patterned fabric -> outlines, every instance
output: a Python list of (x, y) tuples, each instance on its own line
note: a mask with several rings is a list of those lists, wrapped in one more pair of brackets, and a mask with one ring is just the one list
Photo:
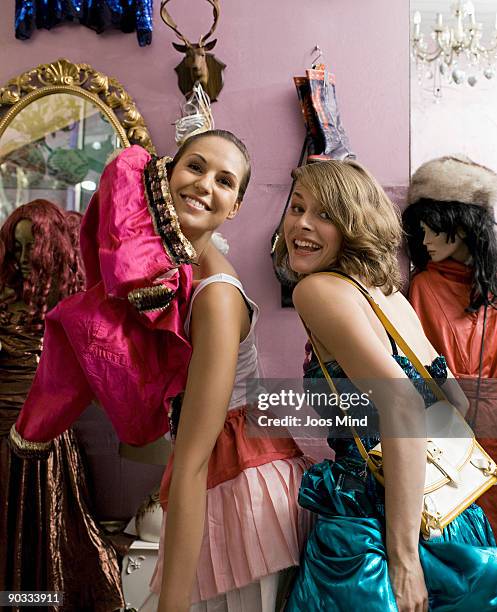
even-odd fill
[[(329, 440), (336, 451), (335, 463), (327, 461), (313, 466), (304, 476), (299, 495), (299, 504), (317, 514), (317, 522), (309, 538), (286, 612), (365, 609), (371, 612), (397, 612), (397, 607), (388, 574), (387, 554), (384, 538), (384, 490), (366, 469), (353, 440), (349, 439)], [(497, 610), (497, 548), (491, 528), (481, 508), (473, 504), (445, 528), (442, 536), (428, 542), (420, 538), (419, 552), (429, 595), (429, 611), (446, 612), (465, 612), (469, 610)], [(410, 380), (421, 384), (422, 378), (406, 357), (393, 355)], [(445, 360), (439, 356), (431, 365), (430, 373), (440, 379), (446, 376)], [(346, 376), (335, 361), (326, 365), (332, 377)], [(305, 375), (311, 379), (323, 376), (318, 368), (310, 367)], [(379, 440), (362, 438), (365, 447), (370, 450)], [(427, 405), (431, 402), (428, 395), (423, 393)]]
[(36, 370), (41, 347), (42, 330), (35, 330), (23, 322), (23, 312), (12, 308), (0, 314), (0, 591), (16, 591), (39, 590), (64, 592), (64, 604), (57, 612), (79, 612), (86, 609), (95, 612), (110, 612), (124, 605), (121, 587), (120, 570), (116, 552), (98, 526), (92, 515), (85, 465), (74, 434), (69, 430), (49, 444), (49, 450), (41, 451), (38, 443), (29, 443), (28, 449), (23, 443), (13, 451), (7, 437), (28, 392)]
[(195, 249), (182, 233), (177, 215), (169, 189), (167, 174), (167, 164), (173, 160), (169, 157), (159, 158), (154, 156), (146, 165), (144, 169), (145, 189), (148, 205), (156, 234), (160, 236), (166, 252), (176, 264), (189, 263), (196, 257)]
[(171, 302), (174, 296), (174, 291), (165, 286), (160, 285), (134, 290), (128, 293), (128, 301), (140, 312), (146, 312), (166, 309)]
[(355, 157), (341, 121), (337, 100), (335, 86), (335, 77), (322, 66), (318, 69), (312, 69), (306, 70), (306, 77), (293, 77), (299, 99), (308, 136), (308, 154), (323, 156), (322, 159), (337, 159), (342, 160)]
[(152, 34), (153, 0), (16, 0), (15, 23), (15, 34), (18, 39), (29, 39), (34, 29), (50, 29), (54, 26), (64, 21), (78, 22), (100, 33), (111, 28), (117, 28), (126, 33), (136, 31), (140, 47), (148, 45), (152, 42)]

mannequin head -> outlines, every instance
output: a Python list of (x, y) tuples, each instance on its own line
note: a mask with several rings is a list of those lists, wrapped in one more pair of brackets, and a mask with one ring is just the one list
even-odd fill
[(457, 202), (441, 202), (428, 199), (421, 199), (406, 209), (403, 215), (404, 228), (406, 232), (409, 255), (416, 271), (423, 271), (430, 260), (437, 263), (449, 258), (471, 266), (473, 273), (473, 284), (471, 294), (470, 310), (477, 310), (484, 302), (483, 296), (490, 292), (490, 299), (497, 294), (497, 239), (496, 226), (490, 211), (481, 206)]
[(35, 200), (30, 203), (19, 207), (9, 216), (0, 229), (0, 239), (4, 246), (4, 252), (0, 260), (0, 288), (7, 287), (15, 291), (16, 300), (23, 301), (29, 306), (29, 319), (33, 322), (42, 322), (47, 310), (55, 305), (60, 299), (81, 289), (83, 282), (83, 273), (64, 211), (47, 200)]
[(431, 261), (438, 262), (450, 258), (461, 263), (468, 263), (471, 259), (468, 248), (463, 240), (465, 235), (461, 227), (457, 230), (452, 240), (447, 233), (435, 231), (422, 220), (420, 226), (423, 233), (423, 244), (427, 251), (429, 257)]
[(14, 254), (17, 265), (23, 279), (25, 280), (29, 278), (32, 270), (31, 253), (34, 244), (33, 227), (32, 221), (28, 219), (22, 219), (14, 226)]
[[(477, 311), (481, 305), (494, 301), (497, 291), (497, 226), (495, 222), (497, 211), (497, 174), (492, 170), (461, 155), (450, 155), (431, 160), (421, 165), (412, 176), (408, 197), (409, 205), (403, 215), (404, 228), (406, 232), (408, 249), (415, 272), (424, 271), (430, 259), (435, 263), (450, 259), (472, 266), (473, 278), (468, 311)], [(423, 231), (423, 227), (428, 228), (427, 232)]]

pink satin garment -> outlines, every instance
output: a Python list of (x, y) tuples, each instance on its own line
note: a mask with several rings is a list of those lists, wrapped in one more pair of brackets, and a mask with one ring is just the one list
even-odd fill
[[(168, 430), (167, 412), (169, 399), (184, 389), (192, 349), (183, 329), (192, 288), (191, 265), (179, 265), (172, 260), (155, 230), (145, 194), (144, 169), (151, 156), (141, 147), (134, 146), (123, 151), (103, 172), (99, 187), (83, 219), (81, 245), (87, 276), (87, 290), (63, 300), (46, 317), (43, 351), (33, 384), (16, 424), (17, 432), (27, 440), (41, 442), (49, 441), (67, 429), (78, 417), (94, 396), (108, 415), (120, 439), (128, 444), (143, 445), (156, 439)], [(156, 285), (160, 276), (160, 283), (176, 293), (165, 310), (138, 312), (126, 297), (131, 290)]]

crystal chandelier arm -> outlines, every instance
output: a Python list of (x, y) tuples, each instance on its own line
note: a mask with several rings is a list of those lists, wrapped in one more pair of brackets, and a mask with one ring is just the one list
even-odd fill
[(440, 48), (430, 53), (421, 47), (420, 47), (418, 43), (414, 42), (413, 45), (413, 54), (415, 58), (427, 62), (431, 62), (437, 59), (442, 53), (442, 49)]
[(414, 35), (412, 42), (412, 50), (414, 58), (423, 61), (427, 62), (431, 62), (439, 58), (442, 53), (446, 54), (446, 50), (443, 47), (439, 36), (439, 32), (437, 32), (436, 41), (437, 47), (432, 50), (428, 50), (425, 42), (422, 35), (418, 36)]
[(481, 45), (477, 40), (476, 43), (475, 47), (478, 53), (485, 55), (491, 53), (492, 53), (497, 50), (497, 36), (495, 36), (493, 41), (490, 45), (486, 46)]

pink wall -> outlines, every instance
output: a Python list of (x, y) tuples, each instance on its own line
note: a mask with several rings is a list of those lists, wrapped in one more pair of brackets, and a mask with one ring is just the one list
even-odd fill
[[(269, 242), (289, 189), (289, 172), (297, 162), (304, 134), (304, 129), (292, 80), (293, 75), (302, 73), (309, 63), (313, 47), (318, 43), (337, 78), (337, 89), (345, 127), (358, 156), (386, 186), (405, 186), (409, 175), (409, 96), (408, 2), (349, 0), (250, 0), (224, 0), (217, 33), (218, 42), (215, 52), (227, 65), (224, 90), (213, 108), (217, 126), (232, 130), (246, 142), (254, 161), (254, 177), (239, 217), (222, 229), (231, 242), (231, 258), (250, 294), (261, 305), (262, 313), (259, 329), (259, 343), (264, 375), (276, 377), (299, 377), (303, 353), (304, 336), (294, 311), (279, 309), (279, 286), (272, 272), (269, 256)], [(174, 141), (171, 123), (177, 118), (182, 97), (177, 87), (174, 69), (180, 55), (170, 46), (174, 36), (158, 18), (159, 0), (155, 0), (156, 18), (153, 45), (144, 49), (139, 48), (134, 34), (108, 33), (100, 36), (80, 26), (66, 25), (53, 30), (36, 32), (30, 41), (17, 41), (14, 37), (14, 1), (2, 2), (0, 25), (0, 84), (35, 65), (64, 57), (75, 62), (84, 62), (120, 80), (135, 99), (148, 124), (159, 154), (171, 153)], [(187, 35), (195, 39), (210, 28), (210, 8), (199, 0), (177, 0), (169, 5), (174, 18)]]

